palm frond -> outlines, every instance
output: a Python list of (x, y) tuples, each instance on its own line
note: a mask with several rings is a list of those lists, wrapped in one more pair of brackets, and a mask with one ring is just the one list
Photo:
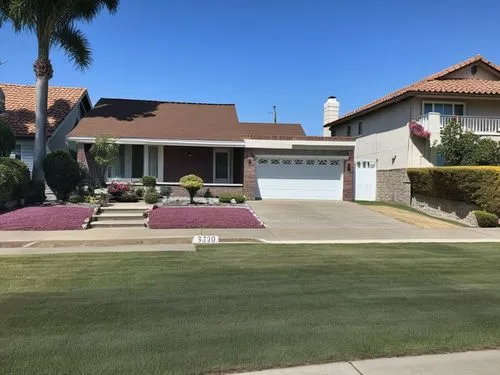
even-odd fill
[(95, 18), (100, 12), (103, 8), (107, 8), (110, 13), (114, 13), (118, 10), (119, 0), (73, 0), (70, 5), (69, 10), (74, 20), (84, 20), (89, 22)]
[(84, 70), (90, 67), (93, 60), (89, 42), (88, 40), (81, 30), (77, 29), (72, 22), (67, 22), (58, 27), (54, 33), (52, 39), (52, 43), (60, 46), (61, 48), (78, 69)]

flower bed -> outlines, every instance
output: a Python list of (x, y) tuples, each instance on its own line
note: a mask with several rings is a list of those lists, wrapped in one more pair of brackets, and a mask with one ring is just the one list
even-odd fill
[(245, 207), (160, 207), (151, 211), (149, 218), (149, 226), (153, 229), (177, 229), (200, 228), (224, 228), (228, 229), (239, 228), (263, 228), (264, 226), (260, 220), (255, 216), (251, 210)]
[(28, 207), (5, 213), (0, 216), (0, 230), (33, 230), (37, 231), (66, 230), (76, 230), (81, 229), (86, 219), (92, 217), (93, 210), (89, 207), (69, 206), (38, 206), (36, 207)]

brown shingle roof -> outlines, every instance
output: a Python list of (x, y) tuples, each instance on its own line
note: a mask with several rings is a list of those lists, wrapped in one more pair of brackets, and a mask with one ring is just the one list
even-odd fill
[[(0, 88), (4, 92), (5, 98), (5, 112), (0, 114), (0, 120), (4, 122), (12, 128), (17, 137), (33, 137), (35, 133), (35, 86), (20, 85), (14, 84), (0, 84)], [(82, 88), (73, 88), (49, 86), (48, 105), (48, 121), (46, 129), (48, 137), (52, 134), (60, 123), (67, 117), (70, 112), (86, 93), (86, 89)]]
[(401, 99), (409, 95), (421, 93), (455, 93), (466, 94), (489, 95), (495, 95), (500, 94), (500, 81), (493, 81), (473, 79), (443, 79), (443, 77), (466, 66), (470, 65), (477, 62), (482, 62), (494, 70), (500, 73), (499, 67), (479, 55), (477, 55), (467, 60), (452, 66), (437, 73), (431, 75), (417, 82), (395, 91), (355, 110), (351, 112), (347, 113), (337, 120), (324, 126), (329, 126), (339, 124), (356, 116), (362, 114), (391, 103), (396, 100)]
[(68, 136), (73, 137), (84, 137), (107, 136), (115, 138), (133, 138), (183, 140), (242, 140), (244, 135), (295, 136), (301, 136), (305, 135), (302, 127), (298, 124), (291, 124), (239, 123), (234, 104), (185, 103), (122, 99), (101, 99), (91, 111), (81, 120), (79, 124)]
[(241, 133), (243, 137), (276, 136), (304, 136), (306, 135), (301, 125), (300, 124), (270, 123), (248, 123), (240, 123)]

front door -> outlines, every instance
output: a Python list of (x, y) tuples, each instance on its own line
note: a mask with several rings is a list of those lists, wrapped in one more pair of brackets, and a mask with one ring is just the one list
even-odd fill
[(230, 154), (229, 150), (214, 150), (214, 183), (230, 183)]

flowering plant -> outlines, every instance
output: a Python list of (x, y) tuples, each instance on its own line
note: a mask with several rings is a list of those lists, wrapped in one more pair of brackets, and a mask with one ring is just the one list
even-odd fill
[(420, 124), (416, 121), (412, 121), (409, 123), (409, 127), (410, 135), (413, 136), (425, 139), (429, 139), (431, 135), (431, 132), (425, 129), (423, 125)]
[(108, 192), (112, 195), (116, 197), (116, 196), (120, 196), (124, 193), (129, 191), (130, 189), (130, 184), (124, 182), (112, 181), (108, 188)]

